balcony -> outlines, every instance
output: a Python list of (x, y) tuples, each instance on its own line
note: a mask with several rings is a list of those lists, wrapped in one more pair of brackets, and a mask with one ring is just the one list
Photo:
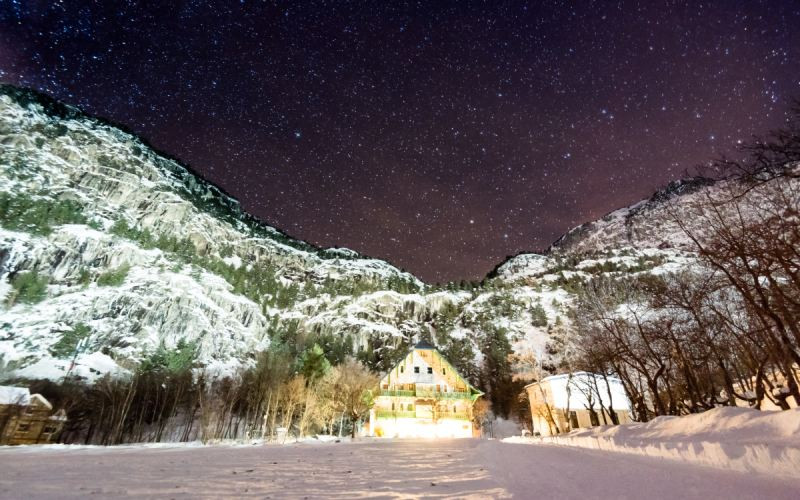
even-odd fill
[(471, 399), (473, 395), (469, 392), (448, 392), (425, 390), (380, 390), (380, 396), (397, 397), (412, 397), (432, 399)]
[(376, 417), (381, 418), (416, 418), (416, 411), (403, 411), (381, 410), (376, 410)]
[(447, 419), (458, 420), (470, 420), (470, 416), (468, 414), (464, 413), (444, 413), (439, 416), (439, 420)]
[(416, 397), (422, 398), (437, 399), (471, 399), (471, 394), (468, 392), (448, 392), (436, 391), (416, 390)]
[[(424, 417), (418, 417), (415, 411), (404, 411), (380, 410), (381, 409), (375, 411), (376, 418), (423, 418), (428, 420), (432, 420), (433, 416), (430, 414)], [(440, 412), (436, 420), (470, 420), (469, 414), (465, 413), (458, 413)]]
[(416, 392), (412, 390), (381, 390), (380, 394), (381, 396), (398, 397), (415, 397)]

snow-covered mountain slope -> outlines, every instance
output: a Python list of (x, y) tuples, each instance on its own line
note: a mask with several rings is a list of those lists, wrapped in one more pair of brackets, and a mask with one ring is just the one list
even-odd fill
[(127, 372), (161, 350), (191, 351), (195, 366), (227, 374), (253, 362), (255, 355), (275, 341), (301, 343), (310, 338), (330, 348), (357, 354), (377, 368), (420, 335), (430, 336), (464, 366), (481, 364), (481, 340), (498, 330), (516, 349), (559, 354), (551, 330), (563, 322), (570, 295), (556, 285), (528, 282), (512, 290), (500, 279), (482, 288), (432, 290), (414, 277), (380, 260), (367, 258), (347, 249), (321, 249), (291, 238), (244, 213), (236, 201), (183, 166), (155, 152), (135, 136), (33, 92), (6, 86), (0, 88), (0, 371), (9, 376), (58, 379), (68, 373), (92, 380), (102, 373)]
[(598, 220), (585, 223), (570, 230), (553, 244), (548, 251), (556, 253), (584, 253), (594, 251), (601, 251), (624, 247), (643, 248), (692, 248), (691, 243), (686, 237), (677, 222), (679, 220), (691, 223), (691, 219), (682, 218), (688, 208), (712, 191), (725, 188), (724, 184), (737, 180), (715, 181), (705, 178), (696, 178), (687, 180), (674, 181), (665, 188), (656, 192), (650, 198), (611, 212)]
[[(693, 232), (700, 233), (704, 231), (701, 220), (694, 216), (697, 205), (711, 200), (719, 200), (727, 193), (745, 193), (749, 197), (759, 197), (771, 181), (767, 180), (764, 185), (751, 191), (749, 181), (736, 175), (721, 180), (699, 177), (675, 181), (653, 194), (650, 198), (611, 212), (598, 220), (585, 223), (572, 229), (560, 238), (548, 249), (548, 253), (561, 254), (581, 254), (630, 247), (640, 249), (694, 249), (693, 243), (686, 236), (681, 224)], [(792, 182), (800, 182), (800, 165), (786, 165), (785, 170), (796, 172), (787, 178)]]
[[(158, 154), (133, 135), (38, 94), (8, 86), (0, 87), (0, 330), (0, 354), (4, 363), (20, 369), (20, 374), (55, 376), (65, 371), (76, 356), (76, 371), (87, 374), (131, 365), (163, 344), (167, 349), (181, 341), (196, 344), (199, 360), (205, 365), (238, 363), (268, 344), (268, 312), (284, 312), (300, 297), (324, 292), (349, 295), (392, 288), (415, 290), (424, 288), (419, 280), (383, 261), (364, 257), (348, 249), (320, 249), (290, 237), (242, 212), (238, 202), (176, 162)], [(77, 329), (86, 339), (80, 349), (61, 340)]]
[[(68, 373), (92, 379), (103, 373), (126, 372), (163, 350), (189, 353), (196, 367), (220, 373), (233, 373), (276, 341), (296, 346), (318, 341), (327, 350), (355, 354), (378, 370), (420, 336), (428, 336), (470, 377), (470, 368), (480, 366), (485, 352), (495, 353), (506, 343), (520, 358), (532, 353), (546, 371), (554, 371), (564, 352), (577, 284), (598, 275), (621, 278), (642, 273), (669, 273), (691, 266), (696, 258), (681, 245), (666, 213), (698, 193), (701, 186), (680, 183), (643, 202), (571, 231), (545, 255), (523, 254), (503, 262), (481, 286), (434, 288), (384, 261), (369, 258), (347, 249), (321, 249), (290, 237), (245, 213), (234, 199), (177, 162), (158, 154), (135, 136), (36, 93), (0, 85), (0, 375), (57, 379)], [(514, 367), (523, 376), (524, 362)]]

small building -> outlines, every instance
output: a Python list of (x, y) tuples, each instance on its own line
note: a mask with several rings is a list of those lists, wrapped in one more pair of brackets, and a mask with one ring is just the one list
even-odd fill
[(631, 421), (630, 403), (621, 380), (615, 377), (585, 372), (577, 372), (546, 377), (539, 382), (530, 384), (525, 387), (530, 403), (534, 435), (548, 436), (581, 428), (586, 428), (599, 425), (609, 425), (626, 423)]
[(451, 437), (456, 438), (473, 437), (478, 432), (473, 423), (473, 404), (483, 393), (472, 386), (453, 367), (434, 346), (422, 340), (391, 370), (381, 380), (378, 395), (370, 412), (368, 433), (372, 436), (383, 437)]
[(27, 388), (8, 386), (0, 386), (0, 444), (10, 445), (48, 443), (60, 432), (66, 420), (65, 412), (60, 410), (54, 414), (52, 406), (41, 394), (31, 394)]

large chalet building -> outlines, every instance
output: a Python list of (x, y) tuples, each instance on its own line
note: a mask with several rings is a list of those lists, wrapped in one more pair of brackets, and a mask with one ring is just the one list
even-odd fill
[(380, 437), (473, 437), (476, 433), (473, 423), (473, 404), (483, 393), (471, 386), (453, 367), (434, 346), (422, 340), (391, 370), (384, 376), (380, 383), (379, 391), (369, 417), (369, 435)]

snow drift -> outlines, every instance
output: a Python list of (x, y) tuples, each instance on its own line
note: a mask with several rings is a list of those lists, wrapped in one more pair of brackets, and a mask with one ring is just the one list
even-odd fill
[(800, 408), (784, 411), (760, 411), (746, 408), (722, 407), (698, 414), (679, 417), (663, 416), (646, 423), (637, 423), (615, 426), (603, 426), (573, 431), (566, 435), (543, 438), (507, 438), (506, 442), (546, 443), (636, 454), (690, 462), (720, 468), (793, 477), (800, 477)]

